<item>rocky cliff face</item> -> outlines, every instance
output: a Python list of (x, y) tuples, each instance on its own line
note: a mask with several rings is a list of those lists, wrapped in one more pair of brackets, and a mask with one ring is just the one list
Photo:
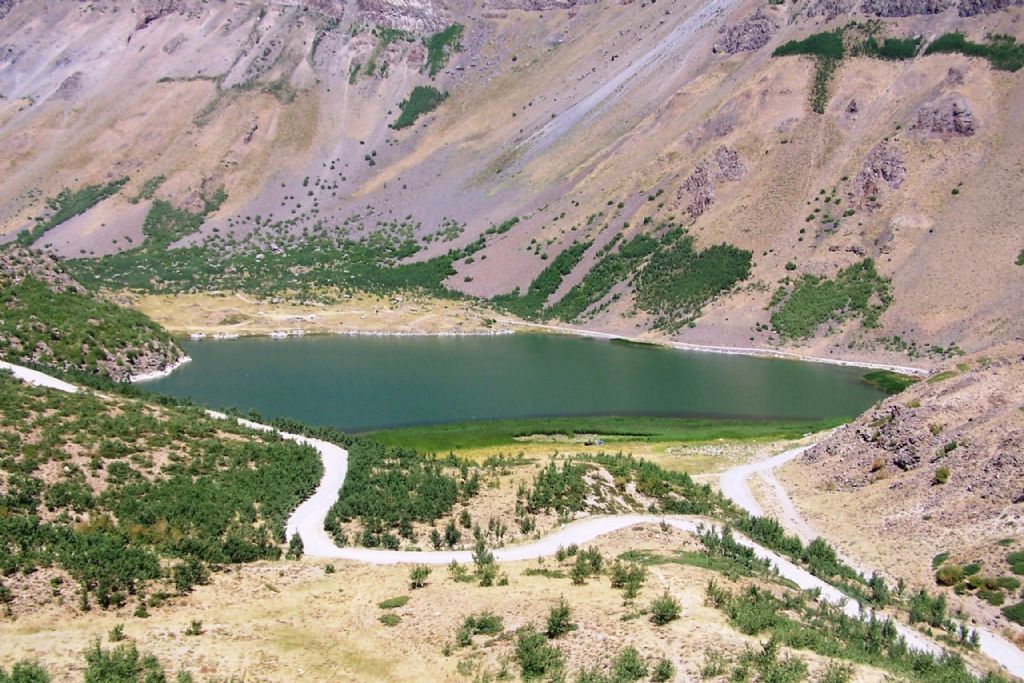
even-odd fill
[(981, 14), (990, 14), (1004, 10), (1014, 6), (1019, 6), (1024, 3), (1024, 0), (959, 0), (958, 5), (958, 14), (962, 17), (969, 17)]
[(912, 128), (928, 135), (945, 138), (956, 136), (971, 136), (975, 134), (976, 129), (972, 111), (968, 102), (963, 97), (950, 97), (934, 105), (926, 105), (919, 110)]

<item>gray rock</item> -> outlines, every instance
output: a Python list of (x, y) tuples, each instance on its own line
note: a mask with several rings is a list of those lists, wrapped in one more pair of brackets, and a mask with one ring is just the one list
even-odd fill
[(750, 51), (758, 49), (767, 44), (778, 28), (774, 21), (761, 8), (742, 21), (726, 29), (722, 37), (713, 47), (714, 52), (732, 54), (744, 51)]
[(1019, 6), (1024, 4), (1024, 0), (959, 0), (958, 5), (958, 10), (959, 16), (965, 17), (975, 16), (979, 14), (989, 14), (1005, 10), (1012, 6)]
[(950, 97), (934, 105), (925, 105), (917, 112), (917, 116), (912, 128), (928, 135), (946, 138), (957, 136), (972, 136), (977, 131), (969, 104), (963, 97)]
[(939, 14), (951, 6), (951, 0), (864, 0), (861, 5), (861, 11), (866, 14), (884, 17), (903, 17), (915, 15)]

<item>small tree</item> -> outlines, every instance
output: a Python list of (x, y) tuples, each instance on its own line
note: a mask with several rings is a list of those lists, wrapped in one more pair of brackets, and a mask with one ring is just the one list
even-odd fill
[(453, 521), (449, 520), (445, 527), (444, 534), (445, 543), (450, 548), (452, 548), (461, 541), (461, 532), (456, 527)]
[(666, 589), (662, 595), (655, 599), (652, 603), (650, 608), (651, 614), (651, 620), (654, 624), (659, 626), (664, 625), (679, 618), (681, 610), (680, 603), (671, 596)]
[(647, 673), (647, 666), (639, 652), (634, 647), (627, 647), (620, 652), (612, 663), (612, 679), (618, 681), (637, 681), (643, 678)]
[(545, 677), (553, 679), (558, 677), (564, 669), (564, 663), (561, 651), (547, 644), (547, 639), (532, 626), (525, 626), (517, 632), (515, 652), (515, 658), (521, 669), (522, 678), (528, 681)]
[(410, 585), (411, 589), (416, 589), (424, 587), (428, 578), (432, 571), (430, 567), (423, 565), (415, 565), (410, 571)]
[(286, 554), (286, 559), (291, 560), (297, 560), (301, 558), (304, 552), (304, 545), (300, 536), (296, 533), (291, 536)]
[(575, 624), (571, 622), (571, 610), (568, 604), (564, 598), (560, 598), (559, 602), (550, 610), (547, 622), (546, 634), (548, 638), (556, 638), (576, 628)]
[(432, 528), (429, 536), (432, 547), (436, 550), (438, 550), (441, 548), (444, 541), (440, 533), (436, 528)]
[(651, 680), (657, 683), (663, 683), (672, 680), (675, 676), (676, 670), (672, 662), (665, 658), (661, 658), (655, 665), (651, 675)]

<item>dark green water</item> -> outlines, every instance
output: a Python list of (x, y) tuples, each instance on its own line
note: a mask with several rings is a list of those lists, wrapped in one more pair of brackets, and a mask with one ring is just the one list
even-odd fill
[(486, 418), (634, 414), (684, 417), (811, 418), (853, 417), (885, 395), (861, 381), (863, 370), (829, 365), (691, 352), (565, 336), (527, 334), (492, 337), (364, 337), (322, 336), (279, 339), (256, 338), (185, 343), (185, 348), (193, 360), (166, 378), (147, 383), (145, 388), (213, 406), (255, 410), (268, 417), (289, 416), (308, 423), (332, 425), (349, 431)]

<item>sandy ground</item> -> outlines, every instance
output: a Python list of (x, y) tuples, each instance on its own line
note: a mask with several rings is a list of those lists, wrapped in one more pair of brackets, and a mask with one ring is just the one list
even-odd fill
[(512, 330), (509, 323), (489, 323), (498, 316), (485, 307), (469, 302), (436, 299), (412, 295), (404, 295), (385, 298), (362, 294), (343, 299), (335, 304), (302, 303), (258, 300), (243, 294), (210, 293), (182, 295), (117, 295), (117, 299), (145, 313), (172, 333), (186, 335), (226, 336), (269, 335), (273, 333), (400, 334), (493, 334)]

